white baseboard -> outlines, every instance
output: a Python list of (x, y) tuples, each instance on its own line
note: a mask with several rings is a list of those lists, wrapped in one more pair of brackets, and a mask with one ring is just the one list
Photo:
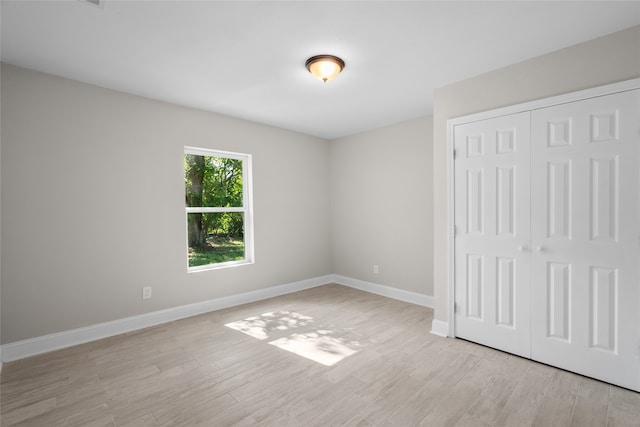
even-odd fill
[[(0, 346), (0, 371), (2, 362), (9, 362), (44, 353), (109, 337), (217, 310), (262, 300), (331, 283), (336, 283), (371, 293), (414, 304), (432, 308), (434, 297), (338, 275), (327, 275), (301, 281), (249, 292), (171, 308), (66, 331), (6, 344)], [(436, 331), (434, 319), (432, 332)], [(446, 323), (443, 324), (446, 337)]]
[(435, 319), (432, 322), (432, 328), (431, 333), (442, 337), (448, 337), (449, 335), (448, 333), (449, 329), (448, 322), (445, 322)]
[(333, 275), (329, 275), (244, 293), (171, 308), (80, 328), (15, 342), (2, 345), (0, 349), (1, 361), (6, 362), (13, 361), (32, 356), (129, 332), (213, 311), (270, 298), (331, 283), (333, 279)]
[(434, 301), (432, 296), (417, 293), (396, 288), (364, 281), (339, 275), (332, 275), (333, 279), (333, 282), (339, 284), (357, 289), (382, 296), (406, 302), (431, 308), (434, 306)]

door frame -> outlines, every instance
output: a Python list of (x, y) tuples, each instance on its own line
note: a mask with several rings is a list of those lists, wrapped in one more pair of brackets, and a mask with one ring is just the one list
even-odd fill
[(455, 235), (454, 221), (455, 217), (454, 186), (455, 163), (454, 158), (454, 134), (456, 126), (517, 113), (531, 111), (544, 108), (622, 92), (636, 89), (640, 89), (640, 78), (628, 80), (537, 100), (458, 117), (451, 119), (447, 121), (447, 213), (447, 301), (447, 336), (455, 337)]

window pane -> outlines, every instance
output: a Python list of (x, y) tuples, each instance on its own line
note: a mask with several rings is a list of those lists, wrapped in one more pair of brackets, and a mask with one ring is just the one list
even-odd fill
[(189, 267), (219, 263), (245, 259), (244, 230), (244, 214), (240, 212), (227, 212), (223, 213), (187, 213), (188, 231), (188, 262)]
[(221, 157), (184, 154), (186, 207), (243, 207), (243, 189), (242, 160)]

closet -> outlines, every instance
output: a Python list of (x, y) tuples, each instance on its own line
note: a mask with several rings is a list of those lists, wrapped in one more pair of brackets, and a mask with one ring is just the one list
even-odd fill
[(640, 91), (638, 80), (563, 97), (457, 119), (450, 124), (453, 153), (453, 239), (454, 335), (459, 337), (621, 386), (640, 391)]

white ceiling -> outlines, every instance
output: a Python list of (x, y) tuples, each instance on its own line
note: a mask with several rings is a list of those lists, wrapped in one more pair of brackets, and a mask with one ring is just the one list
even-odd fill
[[(283, 1), (105, 1), (102, 8), (77, 0), (57, 1), (1, 1), (1, 61), (126, 92), (194, 107), (331, 139), (431, 114), (434, 88), (597, 37), (640, 24), (640, 2), (550, 1), (467, 1), (379, 1)], [(341, 76), (326, 84), (312, 78), (304, 67), (305, 59), (316, 54), (333, 54), (342, 57), (347, 64)]]

